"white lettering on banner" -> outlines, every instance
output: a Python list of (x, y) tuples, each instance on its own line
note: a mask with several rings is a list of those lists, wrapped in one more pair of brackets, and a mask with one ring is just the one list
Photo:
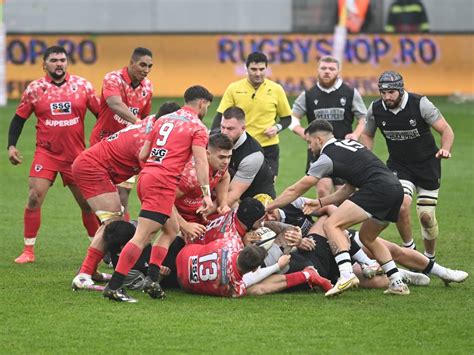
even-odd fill
[(79, 117), (75, 117), (75, 118), (67, 120), (55, 120), (47, 119), (45, 120), (45, 124), (46, 126), (57, 127), (64, 127), (73, 126), (79, 123)]

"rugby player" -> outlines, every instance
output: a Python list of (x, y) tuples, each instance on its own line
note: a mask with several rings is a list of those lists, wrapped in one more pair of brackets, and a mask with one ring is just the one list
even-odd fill
[(99, 112), (99, 100), (90, 82), (79, 76), (71, 75), (67, 72), (68, 64), (67, 54), (64, 48), (59, 46), (48, 47), (43, 56), (43, 68), (46, 76), (30, 83), (24, 92), (10, 125), (8, 136), (8, 156), (11, 164), (16, 165), (23, 163), (23, 158), (16, 146), (26, 120), (34, 113), (37, 119), (36, 132), (36, 148), (29, 173), (28, 184), (28, 198), (24, 212), (24, 248), (22, 254), (14, 262), (21, 264), (35, 262), (34, 248), (41, 222), (41, 207), (48, 192), (59, 173), (64, 185), (69, 188), (82, 211), (82, 221), (91, 239), (99, 226), (94, 214), (77, 187), (72, 175), (71, 165), (76, 157), (85, 149), (84, 134), (84, 120), (88, 108), (96, 117)]

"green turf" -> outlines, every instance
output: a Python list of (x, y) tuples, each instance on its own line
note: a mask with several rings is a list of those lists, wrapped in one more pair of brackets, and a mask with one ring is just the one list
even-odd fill
[[(436, 353), (473, 353), (473, 280), (446, 288), (439, 279), (434, 279), (428, 288), (411, 287), (412, 294), (408, 297), (392, 297), (383, 295), (381, 290), (361, 290), (348, 292), (335, 300), (327, 300), (321, 293), (299, 292), (233, 300), (190, 295), (177, 291), (169, 291), (165, 302), (153, 300), (144, 295), (132, 292), (139, 300), (138, 305), (118, 304), (104, 300), (99, 293), (72, 293), (70, 283), (85, 254), (88, 243), (80, 218), (80, 213), (67, 189), (57, 182), (49, 192), (42, 211), (42, 225), (37, 244), (37, 263), (17, 266), (12, 262), (22, 249), (23, 209), (27, 194), (27, 176), (34, 149), (34, 120), (26, 124), (18, 145), (25, 158), (24, 164), (14, 167), (8, 163), (6, 151), (0, 162), (1, 209), (0, 238), (0, 353), (205, 353), (387, 353), (391, 354)], [(456, 136), (452, 159), (443, 163), (443, 176), (438, 213), (441, 234), (438, 246), (438, 262), (474, 273), (472, 259), (473, 231), (471, 215), (474, 211), (473, 194), (473, 104), (452, 105), (442, 98), (433, 98), (435, 102), (453, 126)], [(305, 163), (305, 143), (290, 132), (283, 132), (281, 139), (281, 171), (277, 185), (279, 192), (302, 175)], [(10, 102), (7, 108), (1, 108), (0, 129), (5, 147), (8, 127), (17, 102)], [(378, 135), (375, 151), (382, 157), (386, 157), (385, 145)], [(392, 225), (385, 233), (389, 240), (400, 241)], [(131, 202), (133, 218), (139, 207), (134, 193)], [(416, 240), (421, 247), (419, 228), (415, 225)], [(214, 103), (207, 117), (213, 117), (216, 107)], [(92, 118), (88, 117), (87, 133), (92, 128)], [(156, 100), (153, 107), (157, 108), (160, 102)]]

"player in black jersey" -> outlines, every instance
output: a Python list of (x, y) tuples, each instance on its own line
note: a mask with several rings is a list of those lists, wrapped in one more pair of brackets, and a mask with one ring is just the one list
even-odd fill
[(264, 193), (274, 197), (276, 194), (274, 186), (275, 175), (265, 157), (264, 152), (260, 144), (250, 135), (246, 132), (245, 113), (240, 107), (230, 107), (224, 111), (220, 125), (221, 133), (229, 137), (234, 143), (233, 151), (228, 170), (231, 176), (231, 180), (228, 195), (228, 205), (232, 207), (237, 202), (247, 197), (252, 197), (257, 194)]
[[(292, 245), (296, 246), (297, 250), (291, 252), (292, 257), (286, 272), (295, 272), (309, 266), (315, 267), (319, 274), (335, 283), (339, 273), (337, 266), (334, 261), (323, 227), (323, 220), (328, 216), (321, 216), (315, 223), (312, 217), (304, 214), (303, 210), (305, 203), (308, 199), (304, 197), (300, 197), (287, 205), (273, 210), (271, 214), (267, 214), (266, 220), (280, 222), (300, 227), (302, 238), (298, 240), (292, 239)], [(464, 271), (447, 268), (429, 259), (415, 250), (400, 247), (394, 243), (386, 240), (379, 236), (380, 241), (388, 248), (393, 259), (396, 263), (416, 272), (410, 272), (406, 270), (400, 269), (404, 281), (410, 284), (421, 285), (426, 285), (431, 281), (419, 274), (438, 276), (446, 285), (452, 282), (459, 283), (465, 281), (470, 275)], [(356, 274), (368, 279), (380, 274), (381, 269), (378, 263), (365, 253), (371, 253), (361, 243), (358, 231), (353, 228), (346, 231), (351, 243), (350, 250), (351, 259), (359, 264), (362, 270), (355, 269)], [(281, 239), (277, 239), (276, 245), (272, 245), (265, 260), (265, 265), (269, 266), (275, 263), (283, 253), (280, 243)], [(372, 288), (379, 287), (386, 287), (386, 282), (380, 279), (373, 282), (364, 282), (362, 286)], [(274, 201), (269, 195), (260, 194), (254, 197), (266, 205)], [(335, 210), (335, 206), (328, 206), (325, 211), (328, 215)], [(271, 227), (266, 221), (266, 226)]]
[[(292, 124), (288, 127), (295, 133), (305, 140), (304, 129), (300, 124), (301, 119), (306, 115), (308, 124), (317, 119), (326, 119), (332, 124), (334, 131), (334, 136), (338, 139), (351, 139), (358, 140), (364, 128), (364, 122), (367, 111), (366, 107), (358, 90), (347, 85), (340, 76), (340, 64), (337, 58), (330, 56), (325, 56), (320, 59), (317, 70), (318, 78), (317, 83), (311, 88), (302, 92), (297, 98), (293, 104), (292, 111)], [(328, 196), (332, 191), (333, 187), (336, 189), (343, 185), (344, 181), (338, 179), (322, 178), (316, 186), (318, 197)], [(317, 159), (308, 148), (306, 171), (311, 163)], [(355, 129), (353, 130), (354, 121), (356, 121)]]
[[(405, 247), (415, 248), (411, 226), (410, 211), (413, 195), (417, 193), (417, 214), (421, 224), (421, 233), (423, 237), (426, 257), (434, 259), (435, 253), (435, 242), (438, 235), (438, 225), (435, 213), (440, 185), (441, 171), (441, 159), (450, 159), (454, 138), (454, 134), (452, 129), (438, 109), (424, 96), (406, 92), (402, 76), (398, 72), (389, 71), (383, 73), (379, 79), (379, 89), (381, 97), (370, 105), (367, 116), (367, 122), (361, 140), (368, 148), (372, 149), (376, 129), (379, 128), (386, 141), (389, 154), (387, 165), (398, 177), (404, 189), (405, 195), (397, 225)], [(431, 129), (432, 128), (441, 135), (441, 148), (437, 148)]]
[(307, 175), (288, 188), (272, 203), (267, 206), (268, 211), (285, 205), (303, 194), (318, 182), (322, 177), (331, 176), (339, 177), (347, 181), (341, 189), (328, 196), (307, 202), (305, 208), (305, 213), (311, 213), (320, 210), (323, 206), (331, 204), (340, 205), (336, 212), (331, 215), (323, 226), (330, 242), (341, 275), (334, 288), (327, 292), (327, 296), (338, 294), (359, 284), (358, 278), (354, 275), (348, 251), (349, 244), (344, 234), (344, 230), (355, 224), (363, 222), (360, 233), (362, 242), (373, 254), (391, 280), (390, 287), (384, 292), (404, 295), (409, 294), (409, 290), (402, 280), (399, 272), (386, 247), (376, 238), (389, 222), (396, 222), (403, 197), (403, 190), (398, 180), (388, 168), (371, 152), (355, 140), (338, 140), (334, 138), (331, 124), (324, 120), (315, 120), (304, 130), (313, 153), (320, 154), (318, 160), (311, 165)]

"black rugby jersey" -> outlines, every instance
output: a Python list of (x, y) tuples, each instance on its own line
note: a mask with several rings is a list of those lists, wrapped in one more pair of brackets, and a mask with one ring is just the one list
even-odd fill
[(329, 93), (323, 91), (316, 85), (305, 92), (306, 106), (306, 112), (308, 123), (309, 123), (316, 119), (324, 119), (328, 121), (332, 124), (334, 131), (334, 136), (339, 139), (344, 139), (346, 135), (352, 132), (352, 127), (354, 119), (354, 114), (352, 111), (352, 106), (354, 95), (354, 89), (344, 83), (336, 90)]
[(363, 145), (353, 140), (340, 140), (332, 138), (325, 144), (317, 161), (311, 164), (308, 175), (320, 178), (327, 176), (336, 177), (346, 180), (350, 184), (355, 187), (360, 188), (366, 185), (375, 184), (392, 185), (396, 185), (400, 184), (397, 178), (378, 157)]
[(423, 96), (409, 93), (407, 103), (404, 109), (395, 114), (389, 110), (385, 109), (381, 99), (375, 101), (372, 106), (373, 114), (376, 126), (379, 128), (386, 141), (390, 157), (398, 161), (413, 162), (418, 162), (423, 161), (434, 156), (438, 150), (430, 126), (423, 118), (420, 109), (420, 101)]
[[(240, 198), (241, 199), (248, 197), (253, 197), (260, 193), (266, 193), (275, 199), (276, 195), (274, 187), (274, 174), (268, 163), (264, 160), (258, 172), (248, 189), (244, 192)], [(237, 148), (233, 150), (232, 156), (230, 161), (228, 170), (232, 178), (234, 177), (242, 160), (253, 153), (260, 152), (263, 154), (263, 150), (260, 144), (251, 136), (247, 132), (247, 136), (244, 142)]]

